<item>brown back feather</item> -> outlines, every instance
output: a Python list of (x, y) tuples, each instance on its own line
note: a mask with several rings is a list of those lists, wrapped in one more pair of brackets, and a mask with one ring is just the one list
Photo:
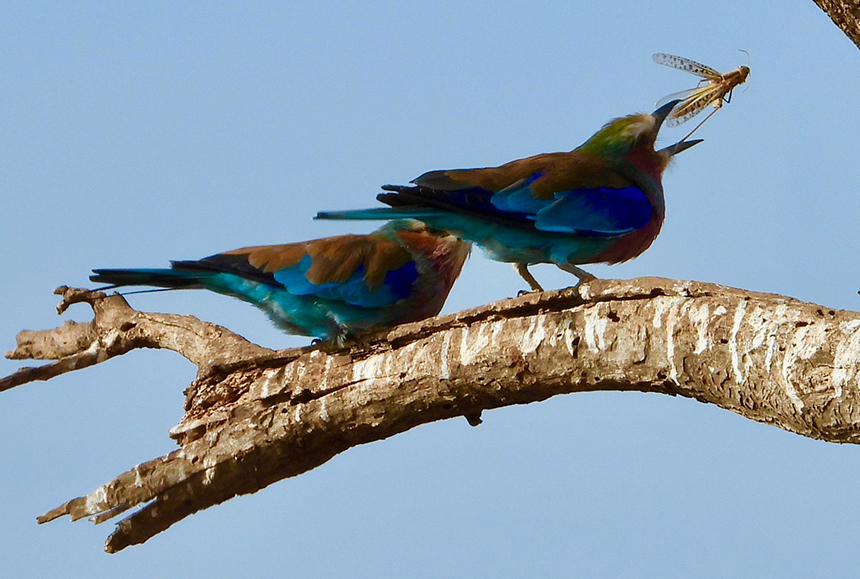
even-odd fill
[[(445, 175), (459, 187), (467, 183), (493, 191), (499, 191), (532, 176), (536, 172), (544, 175), (530, 186), (537, 199), (552, 199), (554, 192), (575, 189), (605, 187), (622, 188), (632, 185), (630, 181), (615, 171), (606, 160), (581, 151), (573, 151), (565, 153), (547, 153), (513, 161), (497, 167), (489, 168), (454, 170), (445, 171)], [(416, 180), (419, 185), (424, 184)]]
[(406, 250), (390, 240), (374, 235), (345, 235), (297, 243), (278, 245), (249, 247), (223, 252), (228, 255), (246, 255), (249, 263), (262, 271), (269, 273), (297, 265), (307, 254), (312, 258), (312, 265), (306, 273), (307, 280), (317, 285), (334, 282), (343, 282), (350, 278), (361, 265), (365, 268), (365, 283), (373, 293), (381, 287), (388, 272), (403, 266), (411, 260), (411, 255)]

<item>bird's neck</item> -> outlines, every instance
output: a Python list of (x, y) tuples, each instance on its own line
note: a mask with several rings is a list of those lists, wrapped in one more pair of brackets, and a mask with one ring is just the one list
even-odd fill
[(403, 244), (415, 258), (417, 262), (423, 262), (428, 267), (432, 267), (444, 284), (450, 287), (459, 275), (461, 269), (471, 249), (471, 245), (452, 236), (441, 238), (424, 234), (400, 230), (397, 234)]
[(657, 185), (661, 187), (661, 183), (662, 175), (668, 164), (668, 158), (652, 149), (642, 147), (638, 147), (626, 154), (625, 158), (634, 166), (636, 170), (644, 173), (654, 181)]

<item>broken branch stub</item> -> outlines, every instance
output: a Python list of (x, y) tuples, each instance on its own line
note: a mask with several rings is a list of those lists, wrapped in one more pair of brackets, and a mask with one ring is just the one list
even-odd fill
[(135, 312), (120, 297), (88, 296), (96, 317), (86, 329), (68, 326), (29, 335), (10, 356), (23, 359), (31, 350), (44, 359), (69, 359), (94, 350), (105, 358), (141, 346), (173, 349), (198, 364), (198, 374), (186, 392), (186, 415), (169, 433), (181, 445), (177, 451), (137, 466), (84, 497), (72, 500), (40, 517), (42, 523), (67, 514), (73, 519), (92, 516), (97, 523), (140, 505), (146, 505), (120, 522), (105, 547), (112, 552), (145, 540), (193, 512), (312, 469), (352, 446), (382, 439), (432, 421), (463, 415), (478, 424), (482, 410), (543, 400), (557, 394), (599, 390), (633, 390), (687, 396), (796, 433), (833, 442), (860, 442), (860, 366), (860, 314), (835, 310), (771, 294), (754, 293), (703, 283), (644, 278), (625, 281), (599, 280), (566, 290), (530, 294), (455, 314), (405, 325), (367, 337), (342, 349), (309, 348), (275, 351), (256, 346), (224, 329), (190, 317)]

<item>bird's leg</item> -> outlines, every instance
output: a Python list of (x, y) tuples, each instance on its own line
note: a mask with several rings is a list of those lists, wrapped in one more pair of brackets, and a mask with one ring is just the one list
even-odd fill
[(515, 263), (513, 265), (516, 272), (529, 284), (531, 291), (535, 291), (540, 292), (544, 291), (538, 282), (528, 270), (528, 265), (521, 263)]
[(598, 278), (595, 276), (572, 264), (557, 264), (559, 268), (578, 277), (580, 281), (580, 283), (592, 281)]

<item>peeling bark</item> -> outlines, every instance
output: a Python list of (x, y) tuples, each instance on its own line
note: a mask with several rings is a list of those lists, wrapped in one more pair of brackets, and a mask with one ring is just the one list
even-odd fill
[(102, 522), (144, 504), (120, 523), (105, 545), (110, 553), (144, 541), (190, 514), (238, 495), (254, 492), (278, 480), (307, 472), (354, 445), (380, 440), (425, 423), (464, 415), (478, 425), (482, 410), (543, 400), (557, 394), (601, 390), (631, 390), (687, 396), (802, 435), (833, 442), (860, 443), (860, 314), (826, 308), (776, 295), (748, 292), (710, 284), (643, 278), (626, 281), (598, 280), (571, 289), (532, 294), (374, 334), (339, 349), (316, 347), (275, 351), (256, 346), (225, 329), (187, 316), (137, 312), (119, 296), (59, 287), (61, 312), (73, 302), (88, 302), (96, 313), (91, 323), (67, 323), (53, 330), (21, 333), (9, 358), (57, 360), (45, 366), (22, 370), (0, 381), (0, 390), (98, 363), (136, 348), (166, 348), (180, 353), (198, 366), (198, 374), (186, 391), (185, 416), (170, 432), (180, 449), (139, 465), (87, 495), (67, 502), (38, 518), (40, 524), (65, 515)]

